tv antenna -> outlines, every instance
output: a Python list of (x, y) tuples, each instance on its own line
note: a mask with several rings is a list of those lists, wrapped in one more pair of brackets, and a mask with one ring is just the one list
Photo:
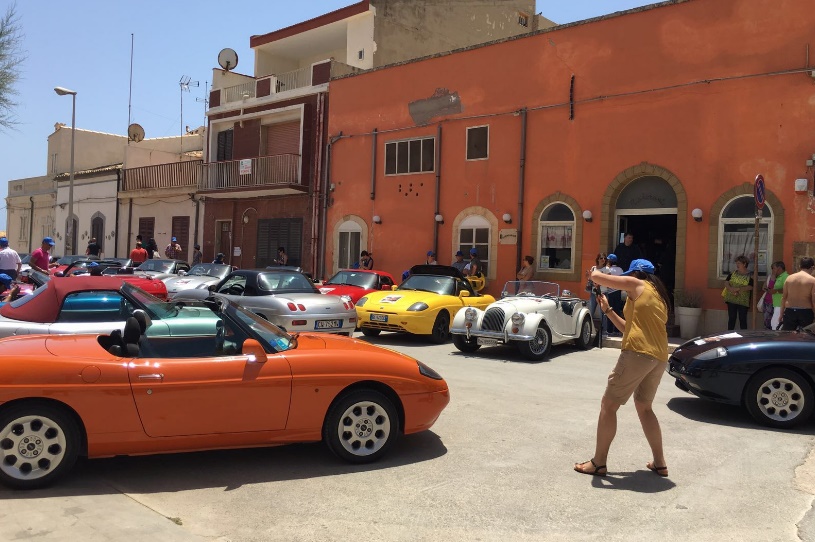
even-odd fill
[(205, 92), (204, 97), (195, 97), (196, 102), (203, 103), (204, 105), (204, 126), (208, 125), (207, 124), (207, 110), (209, 105), (209, 101), (208, 96), (209, 96), (208, 87), (208, 81), (205, 82)]
[(180, 91), (181, 110), (180, 131), (181, 136), (180, 141), (181, 150), (180, 154), (183, 155), (183, 137), (184, 133), (183, 112), (183, 98), (184, 92), (189, 92), (190, 87), (199, 87), (199, 81), (191, 81), (190, 77), (183, 74), (179, 81)]
[(218, 57), (218, 63), (225, 71), (229, 71), (237, 67), (238, 61), (238, 55), (233, 49), (229, 48), (224, 48), (219, 52)]

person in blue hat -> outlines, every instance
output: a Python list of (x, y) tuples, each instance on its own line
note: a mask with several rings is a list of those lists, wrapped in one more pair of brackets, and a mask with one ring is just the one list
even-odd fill
[(459, 250), (455, 254), (455, 260), (451, 265), (463, 273), (467, 264), (468, 263), (464, 261), (463, 256), (464, 256), (463, 252)]
[(181, 259), (182, 253), (182, 247), (178, 244), (176, 236), (173, 236), (170, 243), (165, 248), (165, 256), (170, 259)]
[(478, 250), (474, 247), (470, 249), (470, 250), (469, 275), (470, 276), (482, 277), (482, 266), (481, 261), (478, 256)]
[(33, 251), (29, 260), (30, 267), (34, 270), (48, 275), (50, 268), (58, 266), (58, 264), (50, 261), (50, 251), (55, 245), (54, 240), (50, 237), (45, 237), (42, 241), (41, 247)]
[(437, 265), (437, 262), (435, 257), (436, 255), (434, 251), (432, 249), (427, 252), (425, 264), (428, 265)]
[(668, 469), (663, 448), (661, 428), (652, 406), (660, 380), (665, 372), (668, 358), (668, 343), (666, 325), (670, 308), (670, 299), (666, 287), (654, 273), (654, 266), (649, 260), (635, 259), (621, 276), (608, 275), (596, 270), (591, 274), (591, 280), (600, 285), (627, 292), (628, 297), (621, 317), (613, 312), (605, 295), (601, 294), (598, 299), (603, 312), (623, 334), (620, 354), (616, 365), (609, 376), (607, 386), (601, 402), (594, 456), (589, 460), (574, 465), (574, 470), (580, 473), (603, 477), (608, 473), (607, 460), (611, 444), (616, 434), (618, 409), (633, 395), (636, 411), (652, 453), (652, 458), (644, 466), (659, 476), (668, 477)]
[(9, 247), (9, 243), (7, 237), (0, 237), (0, 273), (10, 276), (12, 280), (16, 279), (19, 273), (22, 263), (18, 253)]

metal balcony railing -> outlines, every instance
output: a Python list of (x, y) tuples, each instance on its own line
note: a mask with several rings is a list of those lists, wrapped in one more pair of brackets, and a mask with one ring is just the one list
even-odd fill
[[(237, 102), (246, 99), (277, 94), (295, 89), (308, 87), (312, 85), (312, 66), (292, 71), (260, 78), (254, 81), (221, 89), (221, 105), (232, 102)], [(262, 91), (258, 88), (261, 84), (267, 90)]]
[(194, 187), (198, 185), (200, 176), (200, 167), (204, 161), (201, 160), (186, 161), (135, 168), (128, 168), (123, 170), (122, 191), (146, 189), (157, 189), (187, 187)]
[(251, 82), (233, 86), (222, 89), (223, 102), (231, 102), (240, 101), (244, 98), (254, 98), (256, 95), (256, 82)]
[(201, 190), (212, 190), (242, 188), (258, 188), (289, 184), (300, 184), (300, 155), (290, 154), (259, 157), (243, 160), (236, 160), (204, 164), (200, 187)]

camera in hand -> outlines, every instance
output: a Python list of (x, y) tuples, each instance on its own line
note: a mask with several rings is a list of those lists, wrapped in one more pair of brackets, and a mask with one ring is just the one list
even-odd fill
[(600, 296), (602, 294), (600, 286), (599, 286), (595, 284), (592, 290), (593, 290), (593, 292), (596, 296)]

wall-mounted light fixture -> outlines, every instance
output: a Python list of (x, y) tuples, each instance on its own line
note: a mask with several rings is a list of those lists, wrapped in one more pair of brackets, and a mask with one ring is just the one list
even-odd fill
[(584, 210), (582, 214), (582, 216), (586, 222), (592, 222), (593, 216), (592, 212), (589, 210)]
[(444, 219), (443, 215), (439, 214), (436, 214), (434, 218), (437, 223), (440, 224), (444, 224)]
[(502, 215), (502, 219), (505, 223), (510, 224), (512, 223), (512, 217), (510, 213), (505, 213)]
[(380, 216), (378, 215), (374, 215), (373, 218), (373, 222), (376, 224), (381, 224), (382, 222), (382, 220)]
[(694, 208), (691, 213), (692, 216), (695, 222), (702, 222), (703, 212), (700, 208)]

